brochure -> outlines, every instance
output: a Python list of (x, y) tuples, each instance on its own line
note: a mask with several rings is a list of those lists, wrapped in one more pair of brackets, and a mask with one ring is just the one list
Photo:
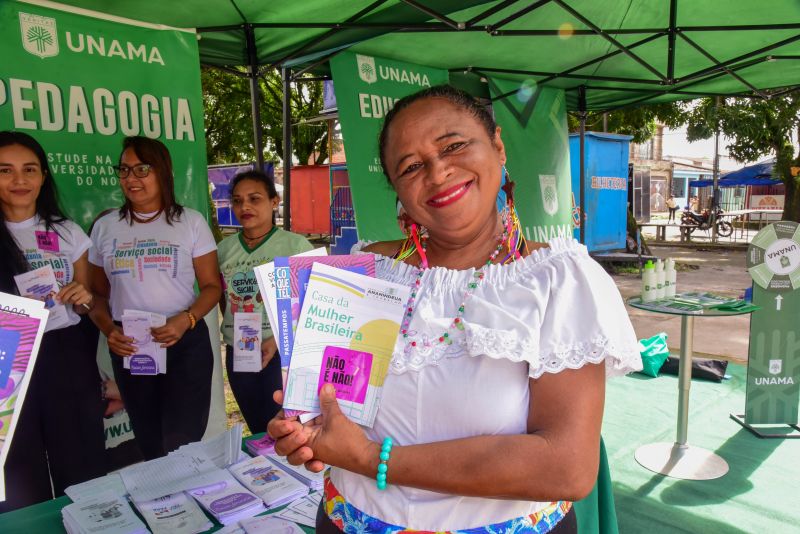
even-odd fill
[(66, 325), (69, 321), (66, 306), (58, 303), (55, 298), (60, 289), (53, 270), (49, 264), (37, 269), (18, 275), (14, 276), (16, 284), (22, 297), (42, 301), (45, 308), (49, 310), (49, 316), (46, 330), (52, 330)]
[(224, 525), (228, 525), (263, 512), (265, 508), (261, 500), (243, 486), (229, 474), (223, 480), (214, 484), (193, 489), (189, 491), (190, 495), (195, 498), (202, 507), (213, 515), (215, 519)]
[(244, 520), (240, 523), (246, 534), (304, 534), (303, 530), (293, 523), (273, 516), (261, 516)]
[(335, 386), (341, 410), (355, 422), (370, 427), (373, 423), (378, 407), (383, 386), (410, 291), (409, 287), (317, 263), (312, 270), (297, 328), (285, 393), (284, 408), (319, 413), (319, 390), (324, 383), (331, 383)]
[(266, 456), (269, 454), (275, 454), (274, 447), (276, 442), (266, 433), (262, 438), (254, 439), (250, 439), (246, 442), (246, 446), (249, 453), (254, 456)]
[(135, 506), (142, 516), (153, 534), (195, 534), (206, 531), (213, 527), (213, 523), (209, 521), (196, 502), (184, 493), (180, 492), (144, 502), (134, 502)]
[(294, 334), (302, 307), (301, 290), (304, 295), (312, 265), (320, 263), (363, 275), (374, 276), (375, 271), (374, 256), (369, 255), (348, 256), (302, 257), (276, 257), (274, 263), (275, 267), (274, 274), (276, 287), (277, 327), (274, 331), (278, 345), (281, 349), (281, 364), (283, 368), (289, 367), (291, 360), (294, 343)]
[(19, 418), (18, 414), (24, 403), (31, 375), (30, 371), (34, 368), (40, 345), (48, 320), (48, 312), (43, 302), (0, 292), (0, 501), (5, 501), (4, 466)]
[(275, 508), (296, 500), (308, 494), (308, 487), (283, 470), (277, 467), (263, 456), (256, 456), (234, 465), (229, 468), (234, 477), (253, 493), (262, 499), (267, 508)]
[(283, 470), (313, 490), (321, 490), (324, 485), (324, 470), (317, 473), (309, 471), (302, 466), (295, 466), (289, 463), (284, 456), (273, 455), (268, 455), (266, 458), (275, 465)]
[(151, 328), (162, 326), (166, 324), (166, 316), (153, 312), (125, 309), (123, 313), (122, 320), (123, 331), (126, 336), (134, 338), (134, 344), (138, 352), (132, 356), (124, 358), (123, 368), (130, 369), (132, 375), (147, 375), (166, 374), (167, 367), (166, 349), (153, 339), (151, 333)]
[(69, 534), (100, 533), (107, 532), (117, 534), (147, 534), (147, 530), (143, 522), (136, 516), (124, 497), (119, 496), (112, 493), (106, 493), (65, 506), (62, 510), (62, 517), (65, 528)]
[[(277, 335), (277, 311), (276, 288), (274, 273), (274, 261), (254, 268), (254, 272), (259, 286), (260, 293), (264, 298), (267, 304), (265, 307), (270, 325), (274, 335)], [(296, 255), (299, 257), (309, 256), (314, 257), (326, 256), (328, 251), (324, 248), (318, 248)], [(283, 359), (281, 343), (278, 343), (278, 351)]]
[(234, 323), (233, 368), (235, 372), (260, 372), (262, 368), (262, 353), (261, 349), (262, 339), (262, 320), (261, 313), (244, 313), (238, 312), (234, 314)]

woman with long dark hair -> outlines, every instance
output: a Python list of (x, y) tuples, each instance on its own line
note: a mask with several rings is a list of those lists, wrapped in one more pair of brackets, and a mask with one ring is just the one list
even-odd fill
[[(219, 245), (219, 263), (225, 286), (220, 304), (223, 311), (222, 335), (226, 348), (226, 365), (228, 380), (246, 423), (253, 433), (263, 432), (269, 420), (275, 416), (280, 407), (272, 398), (272, 392), (282, 388), (280, 359), (277, 355), (277, 346), (264, 309), (265, 303), (259, 291), (253, 268), (271, 261), (278, 256), (290, 256), (313, 249), (312, 245), (302, 236), (282, 230), (276, 226), (274, 214), (280, 200), (273, 179), (259, 171), (246, 171), (236, 175), (231, 182), (231, 200), (234, 213), (242, 227), (241, 231), (223, 240)], [(236, 314), (242, 312), (261, 312), (262, 322), (261, 369), (256, 372), (237, 370), (234, 360), (234, 326)]]
[[(159, 141), (143, 137), (129, 137), (124, 140), (122, 153), (116, 170), (126, 201), (121, 208), (100, 218), (91, 232), (94, 247), (90, 255), (93, 288), (98, 300), (91, 317), (107, 338), (116, 381), (130, 418), (136, 441), (145, 459), (159, 458), (181, 445), (202, 439), (208, 421), (213, 365), (213, 354), (204, 317), (219, 301), (221, 289), (215, 242), (207, 223), (201, 214), (176, 202), (172, 161), (167, 148)], [(167, 349), (167, 369), (165, 374), (147, 375), (133, 374), (124, 364), (124, 358), (135, 354), (134, 340), (124, 334), (121, 323), (125, 309), (157, 313), (167, 317), (166, 325), (151, 329), (153, 339)], [(199, 288), (199, 295), (194, 292), (195, 282)]]
[(45, 266), (50, 266), (60, 287), (55, 301), (66, 306), (66, 321), (56, 325), (52, 318), (47, 326), (5, 467), (6, 502), (0, 503), (1, 513), (62, 495), (66, 487), (105, 474), (103, 415), (99, 377), (96, 362), (96, 343), (81, 325), (82, 317), (93, 306), (93, 296), (88, 290), (89, 267), (87, 253), (92, 243), (79, 226), (65, 217), (58, 205), (56, 187), (44, 150), (34, 138), (22, 132), (2, 131), (0, 135), (0, 292), (18, 293), (14, 276)]

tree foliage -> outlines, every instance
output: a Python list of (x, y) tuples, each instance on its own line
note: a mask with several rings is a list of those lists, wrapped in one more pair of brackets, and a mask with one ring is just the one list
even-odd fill
[(716, 106), (716, 98), (707, 98), (696, 101), (694, 106), (686, 112), (687, 136), (690, 141), (711, 138), (717, 129), (731, 140), (726, 147), (729, 154), (738, 161), (754, 161), (769, 155), (776, 156), (775, 172), (782, 180), (785, 186), (785, 200), (783, 216), (785, 220), (800, 221), (800, 177), (792, 175), (792, 167), (800, 167), (800, 158), (792, 141), (792, 134), (800, 130), (800, 92), (794, 92), (768, 98), (730, 98), (720, 99), (720, 105)]
[[(606, 113), (600, 112), (588, 112), (586, 119), (586, 131), (603, 131), (604, 114), (606, 116), (608, 132), (629, 135), (633, 136), (632, 142), (641, 143), (648, 140), (655, 134), (657, 123), (672, 127), (677, 127), (684, 123), (686, 116), (683, 105), (679, 103), (664, 103), (652, 105), (620, 109)], [(579, 116), (577, 112), (571, 112), (568, 117), (568, 125), (570, 132), (579, 132)]]
[[(249, 79), (218, 69), (204, 67), (201, 72), (205, 113), (206, 145), (209, 164), (255, 160), (255, 149)], [(292, 153), (301, 164), (307, 163), (313, 154), (315, 163), (322, 163), (328, 156), (327, 130), (324, 122), (303, 124), (303, 121), (318, 115), (322, 107), (322, 85), (319, 81), (292, 85), (291, 97), (292, 117)], [(259, 77), (261, 128), (264, 145), (264, 160), (283, 160), (282, 85), (280, 74), (273, 69)]]

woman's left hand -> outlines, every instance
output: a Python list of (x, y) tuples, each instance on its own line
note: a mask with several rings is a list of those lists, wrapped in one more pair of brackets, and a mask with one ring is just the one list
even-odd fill
[(89, 307), (92, 302), (93, 298), (91, 293), (81, 284), (73, 280), (72, 282), (62, 287), (56, 296), (57, 300), (62, 304), (67, 305), (71, 305), (78, 307), (85, 305)]
[[(343, 414), (336, 399), (334, 386), (326, 383), (320, 391), (320, 401), (321, 415), (307, 424), (311, 431), (310, 435), (306, 444), (313, 452), (313, 459), (304, 463), (307, 469), (314, 472), (318, 472), (325, 468), (325, 464), (332, 465), (354, 472), (359, 473), (372, 468), (371, 460), (378, 457), (380, 446), (375, 442), (369, 440), (362, 429)], [(301, 463), (298, 458), (293, 459), (293, 455), (289, 454), (288, 459), (291, 463)]]
[(151, 331), (152, 336), (155, 341), (161, 343), (161, 347), (167, 348), (172, 346), (180, 340), (191, 325), (190, 319), (184, 311), (167, 319), (166, 324), (160, 327), (152, 328)]

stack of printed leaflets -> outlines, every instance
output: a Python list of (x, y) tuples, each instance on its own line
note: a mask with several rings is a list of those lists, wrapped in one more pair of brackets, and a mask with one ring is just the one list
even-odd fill
[(148, 501), (134, 502), (136, 508), (145, 520), (152, 534), (195, 534), (206, 531), (213, 527), (213, 523), (209, 521), (196, 502), (183, 492), (179, 492)]
[(246, 534), (304, 534), (303, 530), (293, 523), (277, 517), (271, 516), (261, 516), (243, 520), (240, 524)]
[(267, 508), (275, 508), (296, 500), (308, 494), (308, 487), (297, 479), (262, 456), (255, 456), (230, 467), (229, 470), (237, 480), (253, 493), (262, 499)]
[(309, 488), (316, 491), (322, 489), (324, 484), (324, 471), (317, 473), (310, 472), (302, 466), (295, 466), (290, 464), (285, 457), (276, 455), (269, 455), (265, 457), (275, 465), (283, 470)]
[(148, 534), (146, 526), (135, 514), (124, 497), (108, 492), (65, 506), (62, 510), (62, 518), (64, 526), (68, 534), (94, 534), (107, 532), (117, 534)]
[(229, 474), (222, 480), (214, 484), (193, 489), (188, 492), (195, 500), (221, 524), (228, 525), (253, 516), (265, 511), (265, 507), (262, 501), (238, 482), (234, 477)]
[(123, 365), (126, 369), (130, 369), (132, 375), (150, 375), (165, 374), (167, 370), (166, 348), (152, 338), (151, 329), (166, 325), (166, 317), (158, 313), (127, 309), (123, 311), (122, 321), (123, 331), (125, 335), (134, 339), (133, 343), (136, 349), (136, 353), (129, 357), (125, 357)]

